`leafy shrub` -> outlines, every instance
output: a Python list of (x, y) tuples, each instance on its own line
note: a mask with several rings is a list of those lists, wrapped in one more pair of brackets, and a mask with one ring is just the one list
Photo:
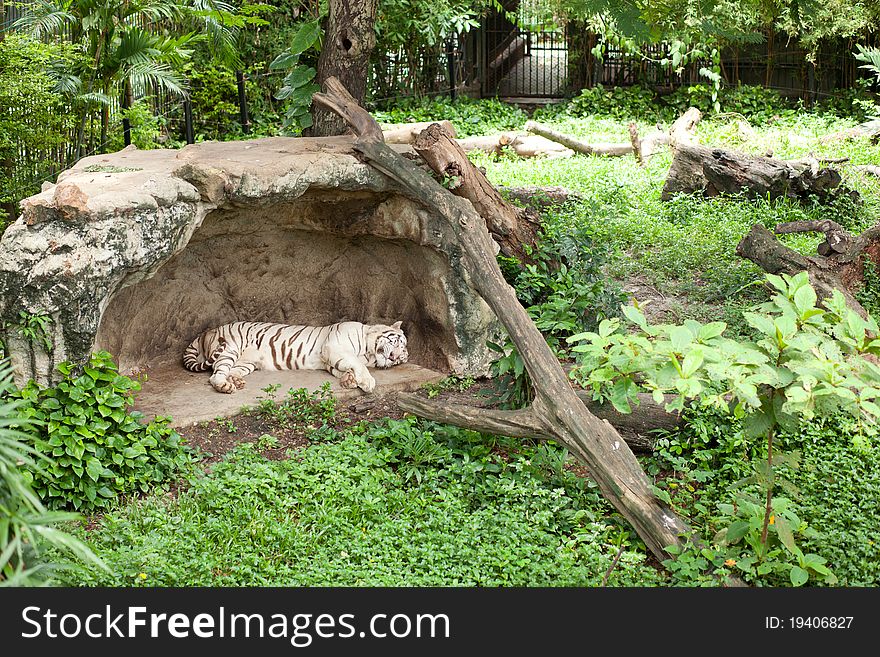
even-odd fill
[[(682, 409), (686, 398), (729, 411), (740, 421), (746, 437), (766, 439), (766, 461), (755, 462), (754, 471), (737, 483), (733, 504), (721, 503), (717, 508), (727, 520), (713, 541), (747, 579), (786, 576), (797, 587), (814, 575), (829, 584), (837, 581), (821, 555), (803, 551), (795, 540), (812, 535), (812, 529), (800, 519), (790, 497), (774, 495), (778, 486), (789, 493), (795, 487), (782, 471), (797, 471), (801, 455), (781, 452), (774, 441), (781, 429), (791, 431), (805, 420), (847, 412), (857, 421), (858, 435), (853, 442), (864, 445), (880, 412), (876, 400), (880, 395), (880, 369), (869, 359), (880, 352), (876, 321), (864, 319), (848, 308), (839, 290), (819, 308), (806, 271), (792, 277), (767, 275), (767, 281), (777, 290), (771, 300), (745, 316), (761, 338), (755, 341), (734, 341), (722, 336), (726, 327), (721, 321), (703, 325), (688, 319), (683, 326), (665, 325), (649, 326), (637, 306), (623, 309), (628, 319), (641, 330), (637, 333), (617, 333), (617, 320), (604, 320), (597, 332), (571, 336), (570, 342), (587, 342), (574, 348), (583, 358), (571, 375), (597, 396), (606, 396), (619, 412), (629, 413), (638, 390), (651, 391), (659, 404), (667, 393), (674, 399), (666, 404), (667, 410)], [(669, 504), (672, 498), (661, 490), (658, 495)]]
[[(570, 224), (565, 210), (549, 211), (545, 214), (543, 231), (534, 248), (526, 246), (527, 254), (535, 261), (521, 267), (513, 266), (505, 256), (499, 256), (499, 261), (520, 301), (555, 353), (562, 358), (568, 357), (564, 340), (571, 334), (596, 328), (603, 319), (619, 316), (620, 305), (625, 297), (617, 283), (606, 275), (603, 270), (607, 255), (606, 250), (594, 241), (589, 228)], [(489, 347), (500, 355), (492, 364), (491, 374), (495, 381), (497, 400), (505, 408), (523, 407), (532, 399), (532, 387), (522, 359), (511, 341), (503, 345), (489, 343)]]
[(127, 410), (133, 403), (133, 393), (141, 388), (139, 383), (119, 374), (108, 352), (97, 352), (81, 372), (70, 363), (62, 363), (57, 369), (64, 377), (55, 387), (44, 387), (32, 381), (19, 391), (8, 392), (10, 398), (24, 400), (16, 412), (23, 421), (41, 423), (40, 431), (34, 437), (32, 446), (37, 454), (51, 458), (52, 464), (42, 467), (27, 467), (26, 472), (36, 491), (49, 507), (99, 508), (108, 506), (118, 495), (137, 491), (146, 492), (187, 466), (190, 461), (189, 450), (181, 444), (180, 436), (168, 426), (168, 418), (158, 417), (147, 424), (142, 423), (142, 413)]
[(257, 408), (259, 414), (274, 421), (279, 427), (312, 430), (321, 427), (325, 427), (335, 419), (336, 409), (336, 397), (332, 394), (330, 383), (326, 381), (319, 389), (312, 391), (302, 388), (296, 389), (290, 388), (285, 398), (280, 402), (275, 402), (273, 395), (281, 388), (280, 384), (273, 384), (263, 389), (267, 396), (260, 398)]
[(653, 91), (640, 86), (620, 87), (615, 87), (608, 89), (601, 85), (595, 87), (583, 89), (580, 94), (572, 99), (567, 109), (569, 115), (579, 117), (594, 115), (608, 116), (623, 120), (632, 120), (638, 118), (648, 119), (653, 116), (658, 116), (659, 111)]
[(875, 503), (880, 496), (880, 457), (876, 447), (866, 448), (852, 441), (859, 430), (856, 422), (846, 416), (834, 416), (803, 425), (798, 431), (783, 436), (784, 446), (802, 450), (802, 465), (791, 477), (797, 488), (798, 512), (814, 530), (803, 542), (804, 549), (823, 555), (842, 586), (877, 586), (880, 582), (880, 541), (876, 532), (880, 524), (880, 507)]
[(401, 123), (448, 120), (453, 124), (459, 137), (490, 134), (501, 131), (521, 129), (527, 118), (523, 110), (495, 99), (486, 99), (478, 100), (462, 97), (452, 101), (447, 98), (421, 99), (405, 99), (383, 109), (374, 111), (373, 114), (377, 121), (385, 123)]
[(62, 95), (56, 92), (52, 71), (54, 66), (69, 64), (73, 57), (71, 48), (55, 44), (45, 44), (20, 34), (8, 33), (0, 43), (0, 165), (0, 231), (4, 228), (8, 219), (4, 205), (16, 205), (21, 199), (38, 192), (43, 181), (50, 179), (52, 170), (60, 168), (55, 159), (59, 147), (63, 146), (74, 123), (74, 116), (69, 110)]
[[(80, 541), (54, 527), (57, 523), (78, 519), (77, 515), (69, 513), (47, 512), (35, 494), (22, 467), (34, 469), (49, 461), (43, 457), (34, 458), (33, 450), (27, 444), (33, 441), (32, 433), (37, 425), (35, 418), (23, 421), (18, 417), (20, 399), (0, 402), (0, 519), (0, 586), (32, 586), (52, 583), (57, 571), (73, 566), (66, 558), (51, 558), (46, 555), (46, 548), (50, 547), (91, 564), (99, 570), (106, 570), (104, 564)], [(12, 388), (9, 366), (5, 361), (0, 367), (0, 389), (7, 394)]]
[[(718, 96), (722, 112), (732, 112), (741, 114), (754, 123), (765, 123), (777, 116), (792, 113), (794, 109), (793, 102), (783, 97), (778, 91), (755, 85), (739, 85), (722, 88)], [(711, 85), (700, 84), (680, 87), (670, 94), (662, 98), (662, 103), (671, 109), (673, 117), (678, 116), (690, 107), (696, 107), (706, 115), (714, 112), (712, 96), (714, 90)]]

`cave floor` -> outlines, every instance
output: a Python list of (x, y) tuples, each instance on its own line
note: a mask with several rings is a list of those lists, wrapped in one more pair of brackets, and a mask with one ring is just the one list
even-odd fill
[[(172, 426), (183, 427), (217, 418), (237, 415), (245, 406), (255, 406), (269, 394), (262, 389), (274, 384), (281, 384), (273, 396), (278, 401), (282, 400), (290, 388), (316, 390), (325, 382), (331, 382), (331, 391), (340, 402), (370, 396), (358, 389), (343, 389), (328, 372), (308, 370), (278, 371), (256, 371), (246, 378), (246, 387), (231, 394), (218, 393), (209, 384), (209, 372), (195, 373), (187, 371), (178, 363), (156, 365), (147, 371), (147, 380), (142, 383), (142, 389), (136, 394), (134, 408), (149, 418), (159, 415), (172, 417)], [(385, 370), (370, 369), (377, 383), (374, 395), (402, 391), (414, 391), (424, 384), (439, 381), (447, 375), (410, 363)]]

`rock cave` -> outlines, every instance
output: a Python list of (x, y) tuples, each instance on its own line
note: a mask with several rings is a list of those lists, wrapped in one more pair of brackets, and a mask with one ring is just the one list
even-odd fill
[[(291, 387), (315, 388), (334, 379), (326, 372), (254, 372), (245, 389), (229, 396), (213, 391), (205, 374), (187, 372), (180, 363), (184, 347), (204, 329), (231, 321), (248, 320), (317, 325), (349, 320), (388, 324), (401, 319), (410, 344), (410, 363), (377, 373), (378, 392), (413, 388), (449, 374), (477, 376), (485, 373), (491, 358), (485, 343), (498, 331), (499, 323), (460, 267), (460, 245), (443, 219), (400, 193), (393, 182), (355, 157), (352, 137), (325, 138), (270, 138), (240, 142), (206, 142), (174, 150), (141, 151), (130, 147), (120, 152), (85, 158), (23, 203), (21, 216), (6, 230), (0, 242), (0, 331), (19, 386), (31, 378), (48, 385), (60, 378), (55, 366), (62, 361), (84, 362), (93, 351), (109, 350), (125, 375), (147, 375), (135, 407), (148, 415), (171, 415), (177, 425), (227, 415), (257, 401), (266, 385), (280, 384), (278, 397)], [(21, 328), (30, 316), (49, 317), (46, 339), (35, 339)]]

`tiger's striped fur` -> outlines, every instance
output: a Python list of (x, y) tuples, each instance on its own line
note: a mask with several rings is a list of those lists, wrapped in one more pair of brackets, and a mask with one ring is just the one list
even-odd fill
[(340, 384), (346, 388), (359, 387), (367, 393), (375, 388), (375, 381), (367, 367), (389, 368), (408, 361), (407, 341), (399, 321), (392, 325), (370, 325), (357, 322), (343, 322), (321, 327), (243, 321), (227, 324), (205, 331), (191, 342), (184, 352), (183, 365), (193, 372), (213, 371), (209, 382), (219, 392), (230, 393), (245, 386), (243, 378), (256, 370), (325, 369), (340, 380)]

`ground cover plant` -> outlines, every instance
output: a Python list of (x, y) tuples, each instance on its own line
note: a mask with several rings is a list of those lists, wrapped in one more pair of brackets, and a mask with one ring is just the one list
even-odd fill
[(589, 482), (562, 467), (566, 459), (559, 449), (533, 445), (523, 448), (510, 441), (408, 418), (360, 425), (343, 432), (323, 432), (318, 441), (282, 460), (269, 460), (260, 453), (260, 441), (241, 444), (173, 499), (158, 495), (105, 513), (96, 531), (79, 530), (110, 568), (110, 574), (95, 569), (67, 580), (72, 584), (183, 586), (238, 585), (353, 585), (431, 586), (440, 585), (590, 586), (601, 584), (619, 550), (619, 559), (605, 583), (621, 586), (661, 582), (662, 576), (646, 562), (645, 552), (632, 548), (632, 534), (607, 517), (609, 508)]

